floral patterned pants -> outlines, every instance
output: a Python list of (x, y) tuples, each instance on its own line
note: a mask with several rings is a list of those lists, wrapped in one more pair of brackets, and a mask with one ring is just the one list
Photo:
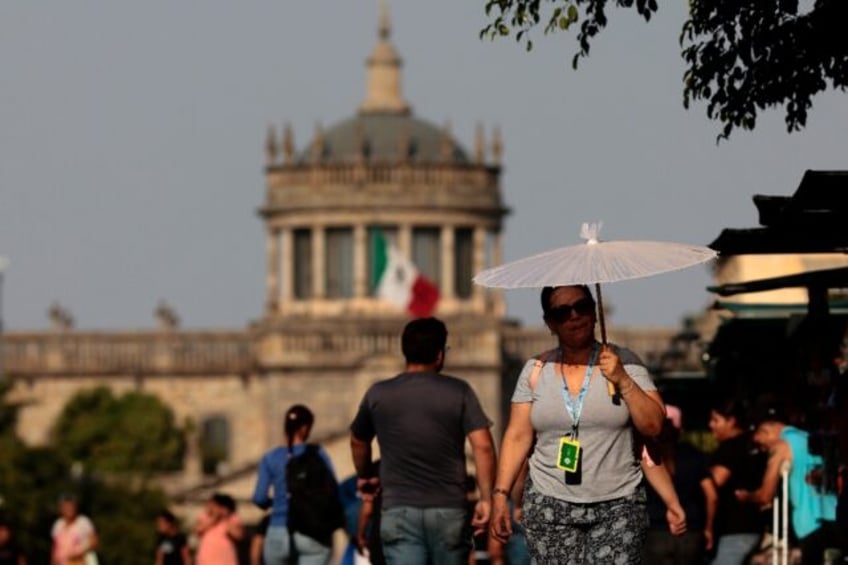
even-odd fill
[(522, 524), (524, 528), (531, 560), (534, 565), (582, 565), (597, 564), (636, 565), (640, 563), (648, 524), (645, 493), (642, 487), (630, 496), (603, 502), (585, 504), (568, 502), (539, 494), (528, 479), (524, 495)]

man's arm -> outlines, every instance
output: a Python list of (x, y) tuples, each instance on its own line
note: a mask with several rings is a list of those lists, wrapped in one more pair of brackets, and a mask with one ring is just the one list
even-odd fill
[(226, 517), (227, 523), (227, 534), (233, 541), (237, 542), (243, 539), (244, 535), (244, 528), (238, 515), (236, 514), (232, 514)]
[(362, 500), (357, 520), (357, 530), (355, 538), (355, 543), (361, 555), (364, 553), (368, 546), (368, 529), (374, 510), (375, 502), (373, 498), (368, 498)]
[(714, 543), (714, 524), (718, 501), (718, 495), (716, 487), (711, 478), (708, 477), (701, 480), (700, 485), (704, 494), (705, 504), (705, 527), (704, 531), (705, 543), (705, 549), (709, 551), (712, 550)]
[(262, 565), (262, 554), (265, 536), (258, 534), (254, 534), (250, 543), (250, 565)]
[(475, 462), (477, 480), (480, 498), (477, 504), (472, 524), (479, 529), (485, 528), (490, 520), (491, 510), (491, 498), (495, 472), (495, 456), (493, 439), (489, 428), (483, 428), (472, 431), (467, 435), (471, 444), (473, 457)]
[(357, 477), (356, 485), (358, 494), (363, 500), (368, 499), (373, 499), (379, 487), (380, 483), (379, 477), (373, 475), (372, 446), (372, 442), (363, 440), (359, 438), (351, 431), (350, 440), (352, 457)]
[(494, 484), (495, 468), (496, 463), (495, 461), (494, 442), (489, 428), (485, 428), (469, 432), (468, 437), (471, 444), (473, 457), (475, 462), (477, 480), (480, 493), (480, 498), (487, 501), (491, 499), (492, 489)]
[(95, 551), (99, 546), (100, 541), (98, 535), (96, 531), (92, 531), (89, 539), (89, 543), (87, 551)]
[(770, 452), (763, 480), (760, 487), (756, 491), (735, 490), (735, 495), (737, 499), (743, 502), (748, 502), (763, 506), (771, 503), (776, 493), (780, 479), (780, 472), (783, 461), (788, 461), (791, 465), (792, 457), (791, 449), (785, 441), (780, 441), (777, 446)]
[(371, 441), (362, 440), (351, 433), (350, 440), (351, 452), (354, 466), (358, 477), (366, 477), (369, 473), (372, 467), (372, 448)]
[(719, 464), (711, 467), (710, 472), (714, 483), (717, 488), (721, 488), (729, 479), (731, 475), (730, 469), (723, 465)]
[(188, 544), (184, 543), (181, 548), (180, 552), (182, 557), (182, 561), (183, 565), (191, 565), (192, 562), (190, 550)]

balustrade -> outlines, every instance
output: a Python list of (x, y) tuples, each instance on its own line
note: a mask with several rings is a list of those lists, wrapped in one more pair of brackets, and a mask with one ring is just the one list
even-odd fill
[(34, 376), (41, 374), (128, 374), (238, 372), (249, 370), (254, 364), (253, 345), (247, 334), (208, 332), (170, 332), (166, 334), (157, 332), (115, 333), (106, 334), (77, 332), (58, 334), (6, 334), (3, 339), (4, 367), (9, 375)]

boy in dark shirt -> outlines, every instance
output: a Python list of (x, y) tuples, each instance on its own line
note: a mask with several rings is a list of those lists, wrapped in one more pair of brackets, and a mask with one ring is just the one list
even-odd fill
[(157, 525), (158, 539), (156, 555), (156, 565), (188, 565), (190, 562), (190, 555), (187, 543), (186, 536), (180, 532), (178, 521), (174, 515), (168, 510), (161, 510), (157, 516)]
[(746, 430), (747, 411), (744, 404), (734, 399), (727, 399), (714, 403), (711, 412), (709, 426), (718, 443), (718, 447), (711, 457), (710, 470), (718, 491), (718, 507), (715, 525), (717, 540), (717, 554), (714, 563), (741, 563), (756, 549), (768, 521), (763, 519), (762, 514), (756, 505), (743, 503), (736, 499), (735, 490), (752, 490), (759, 487), (766, 465), (766, 454), (758, 450)]

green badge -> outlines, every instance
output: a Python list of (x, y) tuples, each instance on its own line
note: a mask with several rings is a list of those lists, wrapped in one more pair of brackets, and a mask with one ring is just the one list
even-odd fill
[(557, 463), (558, 468), (570, 473), (575, 473), (578, 467), (580, 452), (580, 441), (568, 437), (561, 437), (559, 452)]

